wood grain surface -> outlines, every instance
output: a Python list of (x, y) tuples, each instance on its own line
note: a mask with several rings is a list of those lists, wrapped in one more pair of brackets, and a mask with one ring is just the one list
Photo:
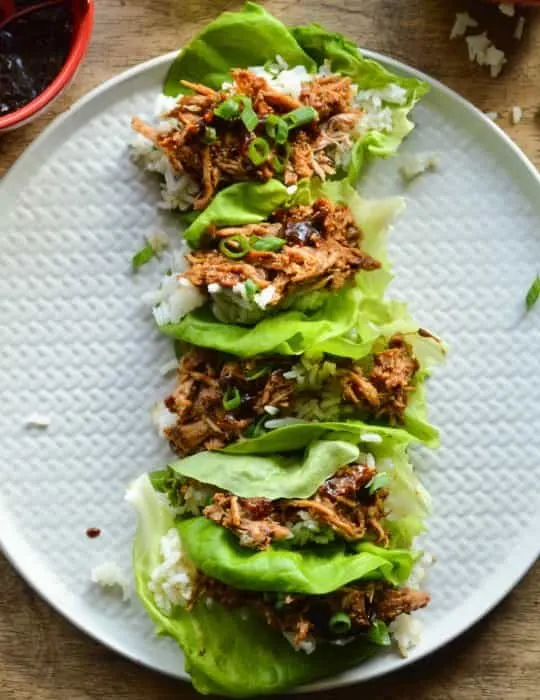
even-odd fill
[[(524, 39), (519, 43), (512, 38), (513, 21), (478, 1), (426, 0), (274, 0), (262, 3), (288, 23), (315, 21), (347, 34), (361, 46), (386, 53), (435, 76), (484, 110), (499, 112), (499, 123), (536, 165), (540, 165), (540, 12), (528, 11)], [(0, 555), (0, 700), (99, 700), (195, 698), (192, 687), (132, 664), (85, 636), (44, 603)], [(532, 700), (540, 697), (540, 568), (539, 564), (491, 614), (463, 636), (426, 659), (385, 679), (318, 695), (349, 700), (364, 697), (379, 700)], [(68, 108), (80, 96), (122, 70), (182, 45), (204, 24), (223, 10), (240, 8), (241, 0), (97, 0), (95, 31), (89, 54), (74, 83), (48, 114), (28, 126), (0, 137), (0, 172), (1, 176), (52, 118)], [(484, 68), (469, 63), (463, 38), (450, 42), (448, 37), (456, 11), (466, 8), (489, 30), (489, 35), (507, 52), (508, 63), (500, 79), (492, 80)], [(523, 121), (512, 127), (508, 112), (514, 104), (523, 108)]]

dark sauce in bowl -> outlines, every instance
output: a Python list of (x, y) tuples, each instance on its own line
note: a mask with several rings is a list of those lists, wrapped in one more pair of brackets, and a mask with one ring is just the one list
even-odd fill
[[(43, 92), (59, 73), (69, 54), (73, 32), (73, 24), (70, 11), (66, 3), (31, 12), (7, 24), (0, 32), (0, 117), (24, 106)], [(16, 3), (18, 11), (36, 3), (36, 0), (20, 0)]]

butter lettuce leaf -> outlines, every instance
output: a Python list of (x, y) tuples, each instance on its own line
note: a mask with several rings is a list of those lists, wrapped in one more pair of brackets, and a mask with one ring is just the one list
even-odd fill
[(402, 105), (391, 102), (384, 103), (392, 110), (392, 129), (388, 131), (370, 129), (363, 138), (357, 140), (354, 146), (351, 161), (347, 167), (347, 178), (353, 184), (357, 181), (365, 162), (375, 156), (386, 157), (394, 154), (403, 140), (415, 126), (406, 116), (415, 104), (428, 92), (429, 88), (426, 83), (416, 79), (402, 77), (392, 73), (377, 62), (362, 56), (356, 45), (340, 34), (331, 32), (316, 24), (291, 28), (291, 32), (301, 47), (315, 62), (318, 66), (327, 60), (332, 71), (347, 75), (361, 91), (383, 89), (395, 84), (407, 91), (406, 99)]
[(290, 455), (242, 455), (219, 452), (202, 452), (168, 464), (169, 468), (177, 475), (195, 479), (202, 483), (212, 485), (245, 498), (262, 497), (270, 499), (289, 498), (308, 498), (317, 490), (322, 483), (341, 467), (355, 461), (359, 455), (359, 448), (350, 442), (340, 441), (319, 441), (309, 446), (305, 452)]
[(179, 82), (183, 80), (202, 83), (215, 89), (221, 88), (223, 82), (230, 80), (230, 69), (262, 65), (280, 55), (290, 66), (303, 65), (310, 72), (314, 72), (316, 68), (315, 62), (300, 46), (287, 27), (257, 4), (248, 1), (239, 12), (224, 12), (207, 26), (182, 50), (169, 69), (164, 84), (164, 93), (172, 97), (189, 91)]
[(233, 533), (204, 517), (196, 517), (177, 523), (183, 548), (190, 561), (206, 574), (238, 589), (311, 594), (327, 594), (355, 580), (382, 580), (394, 585), (403, 584), (408, 578), (418, 555), (406, 549), (385, 549), (368, 542), (361, 542), (353, 545), (341, 543), (305, 547), (300, 550), (286, 549), (273, 545), (264, 550), (256, 551), (241, 546)]
[[(194, 687), (203, 694), (213, 693), (231, 697), (246, 697), (283, 691), (295, 686), (338, 673), (361, 662), (376, 653), (378, 647), (365, 639), (359, 639), (346, 647), (320, 646), (310, 655), (295, 651), (284, 637), (250, 612), (229, 610), (215, 603), (209, 608), (200, 602), (190, 612), (178, 605), (167, 615), (157, 606), (149, 585), (151, 573), (160, 563), (160, 540), (174, 525), (174, 515), (163, 496), (154, 490), (147, 475), (143, 475), (130, 488), (127, 498), (137, 511), (138, 521), (133, 548), (133, 561), (136, 591), (148, 614), (155, 624), (157, 634), (169, 636), (177, 642), (183, 650), (185, 670), (190, 674)], [(179, 669), (183, 666), (179, 654)]]

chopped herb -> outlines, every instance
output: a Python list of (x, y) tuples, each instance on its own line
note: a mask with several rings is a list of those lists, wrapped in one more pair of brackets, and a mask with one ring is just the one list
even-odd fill
[(155, 252), (151, 245), (147, 244), (146, 246), (133, 255), (132, 260), (132, 267), (135, 272), (142, 266), (150, 261), (154, 256)]
[(217, 139), (217, 133), (215, 128), (208, 126), (206, 126), (204, 130), (203, 137), (202, 139), (203, 143), (208, 144), (215, 142)]
[(298, 108), (287, 114), (283, 118), (286, 122), (289, 129), (297, 128), (306, 124), (318, 118), (318, 112), (313, 108), (308, 106), (304, 106)]
[(219, 251), (225, 256), (232, 259), (239, 259), (244, 257), (250, 250), (250, 244), (247, 238), (239, 234), (228, 237), (222, 239), (219, 244)]
[(271, 161), (272, 168), (276, 174), (282, 174), (285, 170), (287, 162), (286, 158), (282, 160), (277, 156), (274, 156)]
[(232, 120), (238, 118), (240, 111), (240, 105), (238, 101), (232, 98), (228, 98), (217, 106), (214, 110), (214, 114), (219, 117), (226, 120)]
[(262, 165), (267, 160), (270, 153), (270, 148), (268, 143), (263, 137), (257, 137), (249, 144), (248, 151), (248, 156), (253, 164), (256, 166)]
[(247, 130), (251, 132), (255, 129), (259, 122), (257, 115), (253, 109), (251, 99), (245, 96), (238, 96), (234, 98), (238, 103), (242, 105), (242, 110), (240, 116), (240, 118), (244, 124)]
[(289, 133), (289, 126), (285, 119), (276, 115), (272, 114), (265, 119), (265, 129), (268, 136), (279, 144), (283, 144), (287, 141)]
[(383, 621), (379, 620), (375, 620), (373, 624), (369, 630), (367, 634), (368, 639), (378, 646), (391, 646), (391, 640), (387, 625)]
[(222, 404), (224, 408), (228, 411), (233, 410), (239, 407), (241, 403), (241, 397), (238, 388), (234, 387), (228, 387), (225, 392), (223, 397)]
[(337, 634), (345, 634), (350, 631), (352, 624), (351, 619), (347, 613), (343, 612), (337, 612), (332, 615), (329, 621), (329, 628), (332, 633)]
[(248, 381), (252, 381), (264, 376), (270, 372), (271, 367), (267, 365), (264, 365), (251, 371), (245, 373), (245, 379)]
[(281, 71), (280, 66), (272, 59), (268, 59), (264, 65), (264, 70), (268, 73), (273, 77), (277, 77)]
[(260, 289), (258, 285), (250, 279), (249, 279), (244, 282), (244, 288), (246, 295), (247, 299), (251, 301), (259, 290)]
[(527, 293), (526, 298), (526, 308), (529, 312), (535, 305), (540, 297), (540, 275), (537, 274), (530, 287)]
[(264, 428), (264, 423), (268, 416), (264, 416), (259, 419), (251, 423), (247, 428), (244, 433), (244, 437), (249, 438), (254, 438), (258, 437), (266, 432)]
[(272, 252), (276, 252), (280, 250), (285, 245), (286, 241), (282, 238), (271, 236), (264, 237), (260, 237), (254, 236), (250, 240), (252, 250), (257, 251)]
[(366, 486), (369, 490), (370, 495), (374, 495), (377, 490), (387, 487), (390, 483), (390, 476), (387, 472), (382, 472), (377, 474), (370, 480)]

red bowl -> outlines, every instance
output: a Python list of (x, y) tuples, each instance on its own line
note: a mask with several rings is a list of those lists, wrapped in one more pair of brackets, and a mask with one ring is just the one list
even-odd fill
[(0, 132), (16, 128), (29, 122), (42, 112), (59, 96), (72, 80), (87, 51), (92, 31), (94, 19), (94, 0), (71, 0), (69, 4), (71, 9), (73, 22), (73, 34), (71, 46), (68, 56), (59, 73), (43, 92), (19, 109), (0, 117)]

